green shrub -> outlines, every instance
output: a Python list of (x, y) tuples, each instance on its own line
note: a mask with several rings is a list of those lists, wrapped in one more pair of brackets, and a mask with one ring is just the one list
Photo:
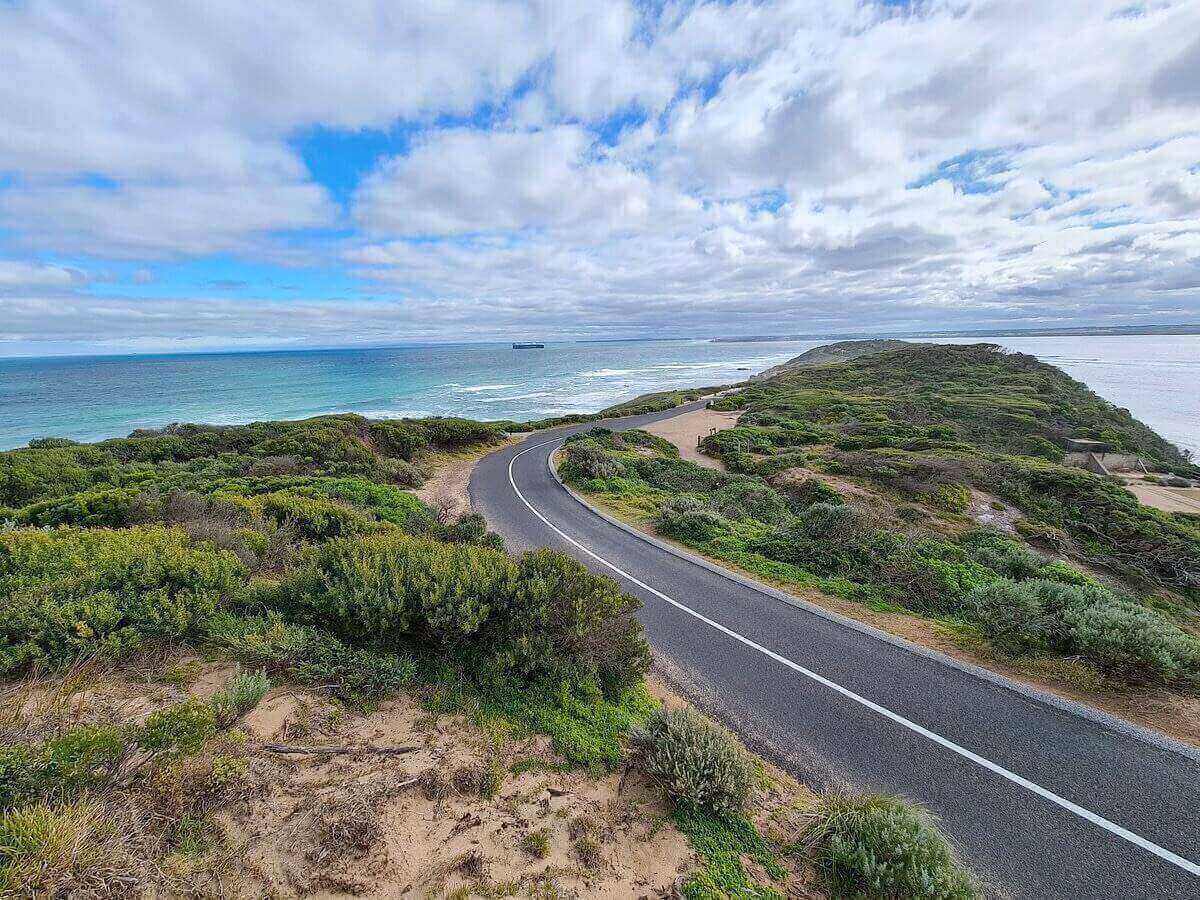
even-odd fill
[(492, 656), (525, 680), (568, 681), (578, 684), (598, 683), (608, 698), (618, 698), (638, 683), (650, 666), (650, 650), (636, 615), (641, 602), (623, 591), (612, 579), (594, 574), (574, 558), (546, 548), (524, 553), (518, 560), (516, 581), (499, 614), (489, 622), (483, 645)]
[(329, 630), (354, 645), (400, 646), (417, 642), (428, 647), (461, 648), (514, 589), (517, 564), (502, 553), (486, 548), (446, 544), (399, 534), (381, 534), (358, 539), (338, 539), (322, 544), (300, 570), (281, 583), (276, 605), (291, 618)]
[(984, 895), (976, 877), (959, 863), (953, 849), (926, 810), (897, 797), (832, 792), (821, 797), (811, 812), (802, 841), (834, 896), (861, 898), (936, 898), (940, 900), (973, 900)]
[(411, 461), (417, 453), (429, 445), (429, 439), (424, 430), (414, 423), (381, 421), (370, 424), (370, 433), (374, 443), (381, 451), (406, 461)]
[(484, 708), (550, 736), (554, 751), (573, 767), (584, 767), (595, 772), (612, 771), (623, 761), (625, 741), (631, 730), (644, 721), (658, 706), (642, 683), (609, 700), (598, 692), (554, 692), (541, 687), (510, 683), (494, 686), (483, 695)]
[(0, 603), (6, 611), (0, 622), (0, 673), (15, 671), (37, 660), (62, 662), (98, 651), (113, 656), (131, 650), (152, 639), (186, 637), (237, 588), (246, 570), (232, 553), (203, 545), (190, 545), (182, 529), (142, 527), (122, 531), (61, 529), (53, 532), (33, 531), (0, 532)]
[(111, 777), (125, 755), (126, 747), (122, 730), (114, 726), (88, 726), (75, 727), (36, 746), (13, 743), (0, 749), (0, 809), (6, 809), (44, 798), (60, 798), (74, 795), (85, 788), (102, 783)]
[(964, 601), (963, 612), (976, 623), (992, 643), (1001, 650), (1014, 655), (1029, 651), (1037, 652), (1051, 649), (1055, 626), (1052, 615), (1046, 608), (1038, 591), (1027, 582), (1019, 583), (1008, 580), (1002, 580), (971, 592)]
[(488, 530), (486, 522), (482, 516), (476, 513), (469, 513), (450, 523), (433, 523), (426, 530), (427, 535), (448, 543), (462, 543), (499, 550), (504, 550), (504, 543), (501, 536)]
[(1158, 613), (1138, 603), (1116, 595), (1101, 587), (1033, 579), (1021, 582), (1002, 581), (973, 591), (964, 602), (964, 611), (990, 639), (1007, 652), (1044, 651), (1083, 656), (1108, 672), (1136, 680), (1173, 681), (1196, 677), (1200, 670), (1200, 640), (1190, 635)]
[(334, 540), (321, 546), (301, 570), (282, 583), (272, 603), (290, 617), (331, 631), (352, 644), (390, 648), (416, 647), (450, 654), (479, 671), (491, 667), (529, 679), (596, 680), (608, 690), (617, 692), (637, 680), (648, 665), (648, 650), (635, 616), (637, 601), (620, 591), (613, 581), (594, 575), (575, 560), (548, 550), (533, 551), (515, 560), (492, 548), (434, 542), (395, 533), (354, 540)]
[(255, 500), (266, 516), (281, 524), (291, 525), (303, 536), (313, 541), (365, 533), (373, 529), (374, 525), (366, 516), (350, 507), (320, 496), (305, 496), (288, 492), (277, 492), (258, 496)]
[(410, 533), (420, 533), (435, 522), (433, 512), (411, 492), (403, 490), (392, 484), (379, 484), (360, 477), (339, 479), (325, 478), (314, 481), (311, 490), (333, 499), (352, 504), (370, 512), (383, 521), (389, 522)]
[(256, 706), (271, 686), (271, 682), (264, 672), (248, 673), (238, 671), (226, 686), (217, 692), (209, 701), (219, 728), (227, 728)]
[(17, 520), (21, 523), (41, 527), (67, 525), (86, 527), (123, 527), (131, 524), (135, 497), (137, 492), (129, 489), (111, 488), (77, 493), (32, 504), (19, 511)]
[(1059, 582), (1084, 587), (1102, 587), (1097, 580), (1067, 563), (1059, 560), (1054, 560), (1039, 567), (1033, 575), (1040, 579)]
[(707, 811), (684, 805), (673, 812), (673, 821), (693, 846), (702, 865), (700, 869), (690, 875), (680, 890), (685, 900), (726, 900), (730, 898), (744, 898), (748, 900), (783, 900), (783, 894), (772, 886), (760, 884), (747, 870), (748, 862), (772, 880), (781, 881), (787, 874), (778, 859), (774, 848), (745, 816), (719, 816)]
[(1006, 578), (1017, 580), (1032, 577), (1038, 573), (1046, 563), (1044, 559), (1021, 544), (996, 532), (981, 529), (969, 533), (962, 540), (963, 546), (974, 560)]
[(806, 508), (818, 503), (823, 503), (833, 505), (840, 505), (844, 503), (842, 496), (825, 482), (815, 477), (810, 477), (796, 484), (787, 486), (786, 491), (800, 507)]
[(206, 638), (208, 645), (229, 653), (246, 664), (263, 667), (300, 683), (323, 688), (346, 701), (357, 702), (374, 699), (396, 692), (412, 682), (416, 674), (416, 665), (411, 657), (349, 647), (327, 632), (311, 627), (287, 622), (276, 612), (263, 617), (242, 617), (220, 612), (207, 622)]
[(676, 802), (684, 806), (706, 810), (721, 815), (735, 815), (745, 807), (757, 777), (757, 772), (752, 760), (730, 732), (688, 707), (671, 710), (660, 710), (651, 715), (647, 723), (633, 734), (633, 741), (639, 747), (643, 769), (659, 782)]
[(559, 470), (563, 478), (571, 483), (591, 479), (607, 479), (623, 476), (626, 472), (626, 466), (593, 442), (582, 441), (576, 443), (564, 444), (562, 461)]
[(521, 847), (528, 853), (536, 858), (543, 859), (549, 855), (550, 849), (549, 831), (544, 828), (529, 832), (522, 840)]
[(1066, 606), (1060, 614), (1066, 633), (1067, 652), (1074, 652), (1094, 662), (1105, 671), (1136, 680), (1158, 680), (1170, 682), (1185, 679), (1195, 680), (1200, 673), (1200, 640), (1184, 632), (1161, 615), (1136, 602), (1111, 596), (1100, 601)]
[(783, 524), (791, 520), (792, 515), (787, 502), (781, 494), (769, 486), (760, 482), (746, 479), (731, 482), (712, 493), (710, 501), (719, 514), (729, 519), (751, 519), (771, 525)]
[(925, 613), (944, 614), (957, 612), (965, 596), (971, 591), (996, 580), (993, 573), (968, 557), (960, 547), (932, 537), (911, 539), (888, 532), (879, 532), (872, 548), (869, 579), (909, 608)]
[(749, 548), (772, 559), (798, 566), (818, 574), (852, 577), (865, 571), (871, 560), (871, 548), (877, 537), (877, 531), (860, 513), (848, 506), (819, 502), (810, 506), (789, 526), (775, 530), (749, 543)]
[(729, 530), (730, 523), (699, 498), (689, 495), (683, 495), (669, 500), (662, 505), (656, 520), (656, 527), (662, 534), (673, 537), (690, 544), (702, 544)]
[(217, 730), (217, 719), (213, 706), (195, 699), (189, 699), (165, 709), (152, 713), (138, 731), (136, 741), (140, 748), (152, 753), (173, 756), (189, 755), (198, 751)]

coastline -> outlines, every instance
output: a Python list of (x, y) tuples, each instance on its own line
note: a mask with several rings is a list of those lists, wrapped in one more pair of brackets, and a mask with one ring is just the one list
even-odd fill
[[(481, 420), (529, 421), (551, 416), (589, 413), (653, 391), (741, 381), (828, 341), (738, 345), (670, 340), (666, 341), (551, 344), (542, 351), (514, 351), (504, 347), (470, 345), (350, 351), (331, 350), (92, 359), (0, 360), (0, 450), (22, 446), (32, 439), (53, 436), (88, 442), (126, 435), (139, 428), (160, 428), (175, 421), (231, 425), (344, 413), (384, 419), (446, 414)], [(1172, 440), (1200, 455), (1200, 397), (1191, 397), (1186, 387), (1200, 378), (1200, 336), (1152, 336), (1004, 340), (1006, 348), (1028, 352), (1067, 371), (1119, 406), (1127, 407)]]

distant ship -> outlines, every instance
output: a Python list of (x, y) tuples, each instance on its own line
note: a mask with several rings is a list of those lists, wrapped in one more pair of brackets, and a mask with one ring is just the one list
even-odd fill
[(541, 343), (531, 342), (516, 342), (512, 344), (512, 349), (544, 349), (545, 345)]

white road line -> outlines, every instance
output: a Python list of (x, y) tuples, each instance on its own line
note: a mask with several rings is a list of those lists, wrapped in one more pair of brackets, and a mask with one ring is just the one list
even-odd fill
[(534, 515), (561, 538), (639, 587), (711, 627), (798, 673), (935, 743), (1096, 825), (1121, 839), (1148, 851), (1194, 876), (1200, 876), (1200, 866), (1085, 808), (1080, 806), (916, 723), (778, 654), (655, 589), (597, 554), (565, 533), (551, 522), (528, 501), (517, 486), (513, 474), (514, 462), (526, 453), (560, 441), (552, 440), (534, 445), (514, 455), (508, 466), (509, 482), (515, 494)]

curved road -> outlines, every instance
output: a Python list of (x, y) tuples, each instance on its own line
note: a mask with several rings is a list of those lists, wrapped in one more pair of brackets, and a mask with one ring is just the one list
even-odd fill
[[(747, 582), (734, 580), (636, 537), (587, 508), (561, 486), (549, 470), (548, 458), (564, 437), (589, 425), (542, 432), (482, 459), (469, 482), (472, 502), (515, 551), (546, 545), (569, 553), (641, 598), (646, 635), (684, 693), (735, 729), (751, 745), (809, 784), (846, 780), (860, 787), (896, 792), (917, 799), (936, 812), (972, 864), (1000, 894), (1039, 898), (1197, 898), (1200, 890), (1200, 754), (1022, 689), (855, 625), (781, 600)], [(701, 407), (695, 403), (662, 413), (604, 422), (615, 429), (637, 427)]]

